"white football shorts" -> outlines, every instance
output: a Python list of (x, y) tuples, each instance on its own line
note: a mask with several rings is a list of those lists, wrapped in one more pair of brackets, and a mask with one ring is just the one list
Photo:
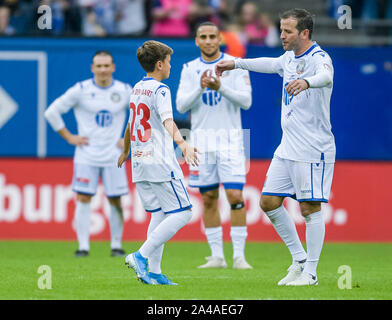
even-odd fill
[(157, 212), (161, 210), (166, 214), (175, 213), (191, 209), (192, 206), (190, 202), (188, 193), (183, 183), (182, 179), (176, 179), (172, 178), (170, 181), (158, 182), (141, 181), (136, 183), (136, 188), (144, 208), (148, 212)]
[(307, 201), (313, 201), (328, 202), (332, 183), (334, 167), (334, 163), (326, 163), (322, 161), (318, 163), (308, 163), (295, 161), (284, 159), (274, 156), (270, 164), (262, 192), (263, 195), (271, 195), (276, 196), (291, 197), (300, 202)]
[(85, 194), (93, 196), (96, 193), (100, 177), (104, 188), (105, 194), (109, 197), (117, 197), (128, 194), (129, 190), (125, 166), (119, 168), (116, 166), (103, 167), (91, 166), (86, 164), (74, 163), (74, 172), (72, 186), (72, 190), (77, 193)]
[(206, 152), (199, 155), (200, 163), (198, 167), (190, 165), (189, 186), (191, 187), (200, 188), (200, 193), (219, 188), (219, 184), (222, 183), (225, 189), (237, 189), (242, 190), (244, 185), (246, 182), (246, 160), (245, 156), (242, 152), (232, 153), (227, 152), (227, 153), (215, 151), (213, 152)]

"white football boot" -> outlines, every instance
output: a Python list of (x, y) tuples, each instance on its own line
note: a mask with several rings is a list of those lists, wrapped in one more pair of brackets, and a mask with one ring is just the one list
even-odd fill
[(316, 276), (312, 276), (312, 275), (306, 272), (302, 272), (302, 273), (297, 279), (287, 283), (286, 286), (301, 286), (318, 285), (318, 280)]
[(246, 261), (244, 257), (235, 257), (233, 263), (233, 269), (253, 269), (253, 267)]
[(295, 280), (300, 277), (304, 268), (305, 263), (300, 263), (296, 261), (288, 268), (288, 274), (282, 279), (278, 282), (278, 286), (282, 286), (285, 285), (290, 282)]
[(198, 266), (198, 268), (227, 268), (227, 264), (224, 258), (213, 256), (208, 256), (210, 257), (206, 257), (207, 263), (206, 263), (202, 265)]

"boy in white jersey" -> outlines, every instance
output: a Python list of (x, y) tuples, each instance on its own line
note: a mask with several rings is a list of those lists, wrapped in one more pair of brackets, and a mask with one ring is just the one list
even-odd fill
[[(89, 236), (91, 208), (91, 200), (96, 192), (99, 178), (101, 178), (110, 206), (110, 214), (109, 218), (111, 234), (111, 242), (112, 256), (124, 256), (125, 253), (121, 246), (123, 227), (123, 218), (121, 202), (121, 196), (128, 193), (128, 186), (125, 169), (116, 168), (116, 160), (121, 153), (122, 141), (121, 137), (126, 115), (131, 88), (129, 85), (113, 79), (112, 75), (115, 70), (112, 54), (106, 51), (99, 51), (94, 55), (91, 69), (95, 78), (77, 83), (49, 106), (45, 113), (46, 118), (52, 127), (56, 131), (69, 143), (76, 146), (74, 158), (74, 173), (72, 189), (77, 193), (75, 215), (75, 224), (79, 246), (75, 254), (76, 258), (88, 256), (90, 247)], [(78, 135), (71, 134), (66, 127), (60, 114), (68, 112), (73, 107), (78, 129)]]
[(218, 208), (219, 187), (221, 182), (225, 189), (227, 198), (231, 206), (231, 235), (233, 246), (233, 268), (240, 269), (248, 269), (252, 268), (245, 259), (244, 249), (247, 235), (246, 214), (242, 192), (243, 187), (246, 181), (246, 165), (241, 118), (241, 109), (246, 110), (250, 108), (252, 101), (251, 88), (248, 71), (242, 70), (235, 70), (228, 73), (222, 78), (214, 76), (216, 63), (224, 59), (234, 58), (221, 52), (219, 47), (221, 42), (220, 32), (217, 26), (209, 21), (201, 24), (197, 29), (195, 41), (200, 50), (201, 56), (184, 65), (177, 94), (176, 105), (179, 112), (183, 113), (189, 110), (191, 114), (191, 136), (192, 142), (203, 155), (199, 168), (190, 167), (189, 186), (199, 188), (203, 200), (205, 233), (211, 250), (211, 257), (207, 257), (207, 262), (198, 268), (226, 268), (227, 264), (224, 257), (221, 220)]
[(130, 116), (125, 135), (123, 152), (118, 160), (118, 166), (121, 167), (128, 157), (131, 146), (132, 174), (132, 180), (135, 184), (145, 210), (151, 213), (151, 218), (147, 234), (147, 239), (137, 252), (129, 254), (125, 259), (125, 263), (135, 271), (139, 280), (146, 284), (176, 285), (161, 272), (161, 262), (164, 244), (176, 234), (191, 218), (191, 203), (183, 182), (183, 174), (175, 155), (173, 144), (173, 139), (183, 152), (185, 160), (188, 164), (198, 165), (197, 149), (192, 147), (185, 142), (173, 119), (170, 89), (160, 81), (168, 78), (170, 73), (170, 59), (173, 52), (171, 48), (164, 44), (156, 41), (146, 41), (137, 51), (137, 59), (148, 75), (134, 86), (130, 101)]
[[(318, 285), (316, 270), (324, 241), (325, 227), (321, 210), (321, 202), (328, 202), (332, 181), (335, 157), (335, 144), (330, 122), (330, 101), (333, 83), (333, 66), (329, 55), (311, 40), (313, 21), (310, 13), (302, 9), (294, 9), (286, 12), (281, 16), (281, 37), (285, 54), (277, 58), (240, 59), (233, 61), (223, 61), (218, 64), (216, 72), (220, 75), (223, 71), (237, 68), (266, 73), (278, 73), (283, 79), (281, 122), (283, 134), (281, 143), (277, 149), (268, 171), (260, 202), (260, 206), (270, 219), (277, 232), (290, 250), (293, 260), (286, 276), (277, 285)], [(303, 248), (293, 223), (282, 204), (285, 196), (295, 197), (299, 201), (301, 212), (305, 219), (307, 254)]]

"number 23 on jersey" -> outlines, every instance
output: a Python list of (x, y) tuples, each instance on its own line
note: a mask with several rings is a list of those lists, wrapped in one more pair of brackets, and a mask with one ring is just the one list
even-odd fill
[[(142, 103), (138, 104), (137, 107), (134, 103), (130, 103), (130, 108), (132, 112), (132, 118), (130, 130), (130, 135), (131, 141), (136, 141), (136, 135), (138, 140), (142, 142), (147, 142), (151, 137), (151, 126), (148, 121), (150, 118), (150, 109), (146, 104)], [(135, 123), (136, 117), (140, 117), (139, 126), (135, 128)], [(140, 130), (142, 126), (143, 130)]]

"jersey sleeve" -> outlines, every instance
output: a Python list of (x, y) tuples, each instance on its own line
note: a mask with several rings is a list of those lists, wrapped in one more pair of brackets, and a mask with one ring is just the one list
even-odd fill
[(277, 73), (282, 77), (284, 73), (284, 62), (286, 53), (277, 58), (262, 57), (258, 58), (248, 59), (243, 59), (239, 58), (235, 59), (235, 68), (238, 68), (256, 72), (265, 73)]
[(329, 86), (333, 83), (333, 76), (334, 72), (331, 58), (323, 51), (315, 52), (312, 58), (315, 68), (315, 74), (312, 76), (304, 79), (308, 81), (310, 88), (318, 88), (322, 87)]
[(45, 112), (45, 117), (56, 132), (65, 127), (65, 125), (61, 115), (68, 112), (71, 108), (77, 106), (79, 101), (80, 94), (82, 87), (82, 83), (77, 83), (58, 98), (49, 106)]
[(173, 113), (172, 109), (171, 94), (170, 90), (166, 85), (162, 85), (157, 88), (155, 92), (156, 102), (156, 108), (159, 115), (162, 123), (166, 120), (170, 118), (173, 118)]
[(179, 113), (184, 113), (192, 108), (199, 100), (203, 92), (203, 90), (200, 85), (200, 83), (195, 84), (192, 80), (190, 73), (191, 72), (189, 64), (184, 64), (181, 74), (179, 85), (177, 92), (176, 101), (176, 107)]

